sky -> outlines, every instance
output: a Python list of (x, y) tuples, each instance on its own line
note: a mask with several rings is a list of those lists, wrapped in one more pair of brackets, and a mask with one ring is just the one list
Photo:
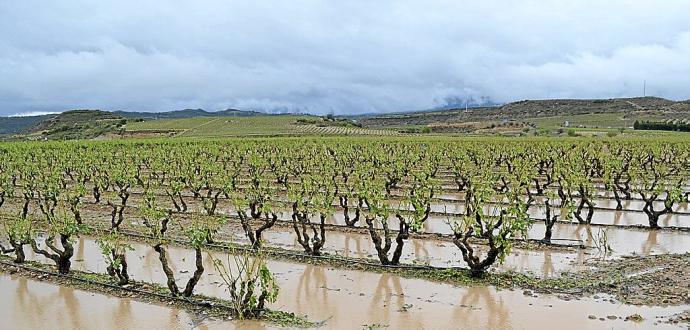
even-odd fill
[(564, 98), (602, 98), (642, 96), (645, 80), (647, 94), (678, 100), (690, 99), (690, 0), (530, 1), (507, 0), (497, 1), (292, 1), (170, 0), (66, 1), (0, 0), (0, 116), (81, 109), (162, 111), (197, 107), (212, 111), (231, 108), (277, 112), (297, 112), (346, 114), (419, 110), (444, 106), (459, 100), (486, 98), (498, 103), (529, 99)]

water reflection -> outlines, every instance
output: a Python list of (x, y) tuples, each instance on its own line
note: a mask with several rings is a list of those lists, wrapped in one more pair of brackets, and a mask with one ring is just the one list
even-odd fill
[[(586, 300), (575, 302), (566, 302), (550, 297), (527, 297), (516, 291), (499, 291), (491, 287), (459, 287), (415, 279), (406, 279), (391, 273), (381, 274), (349, 270), (331, 269), (319, 266), (275, 261), (269, 261), (269, 267), (275, 274), (282, 291), (273, 307), (309, 316), (312, 320), (327, 320), (328, 328), (360, 328), (364, 325), (381, 324), (394, 328), (446, 328), (450, 325), (473, 328), (502, 328), (516, 326), (572, 328), (568, 325), (580, 325), (586, 321), (587, 313), (610, 315), (639, 313), (651, 320), (655, 312), (671, 313), (675, 309), (641, 308)], [(51, 311), (64, 314), (58, 322), (65, 328), (101, 327), (101, 323), (114, 324), (125, 327), (141, 327), (142, 316), (153, 318), (157, 329), (164, 325), (175, 328), (180, 324), (178, 311), (165, 309), (152, 311), (144, 309), (134, 301), (123, 303), (114, 298), (106, 299), (107, 303), (88, 298), (104, 296), (76, 292), (67, 288), (46, 290), (38, 289), (43, 295), (37, 295), (34, 289), (23, 284), (12, 288), (20, 298), (2, 300), (14, 314), (34, 315), (37, 305), (46, 320), (54, 316)], [(133, 249), (128, 255), (134, 279), (164, 284), (165, 279), (157, 262), (157, 256), (149, 253), (151, 247), (134, 242)], [(227, 260), (227, 254), (212, 252), (204, 254), (207, 270), (197, 288), (197, 293), (226, 298), (227, 294), (211, 264), (211, 259)], [(193, 251), (176, 247), (168, 247), (169, 261), (177, 268), (178, 281), (184, 281), (189, 275), (179, 271), (193, 269)], [(103, 263), (94, 241), (83, 239), (85, 260), (76, 264), (91, 270), (98, 268)], [(197, 325), (201, 320), (185, 316), (181, 319), (189, 326)], [(42, 324), (29, 320), (12, 322), (34, 328)], [(543, 260), (552, 260), (556, 254), (541, 251)], [(261, 328), (262, 324), (242, 323), (242, 327)], [(0, 284), (0, 293), (9, 292), (2, 289), (9, 281), (2, 280)], [(218, 324), (204, 322), (202, 326), (214, 327)], [(544, 272), (553, 272), (547, 261)], [(92, 312), (95, 307), (101, 312)], [(545, 313), (552, 317), (544, 318)]]
[(193, 325), (192, 319), (188, 313), (174, 309), (161, 306), (148, 304), (124, 298), (117, 298), (36, 281), (20, 277), (15, 277), (0, 275), (0, 294), (5, 298), (0, 301), (0, 317), (3, 321), (2, 328), (13, 329), (43, 329), (47, 328), (62, 329), (113, 329), (146, 328), (156, 329), (161, 328), (172, 329), (187, 328)]

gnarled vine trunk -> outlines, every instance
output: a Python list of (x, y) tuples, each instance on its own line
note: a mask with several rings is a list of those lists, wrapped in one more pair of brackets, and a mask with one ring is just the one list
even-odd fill
[(43, 249), (39, 249), (35, 241), (36, 240), (31, 240), (30, 244), (34, 252), (54, 261), (60, 274), (68, 274), (71, 267), (71, 258), (74, 253), (74, 248), (69, 240), (69, 236), (64, 234), (60, 234), (60, 242), (63, 250), (61, 250), (54, 246), (53, 241), (54, 237), (50, 236), (45, 240), (45, 244), (53, 253), (47, 251)]

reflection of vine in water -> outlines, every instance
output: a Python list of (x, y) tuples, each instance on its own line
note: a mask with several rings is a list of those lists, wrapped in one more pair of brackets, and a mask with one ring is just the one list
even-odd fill
[(361, 257), (363, 256), (363, 252), (361, 246), (361, 237), (359, 236), (353, 236), (345, 233), (344, 237), (345, 237), (344, 241), (345, 247), (344, 252), (346, 257), (350, 257), (350, 240), (354, 240), (355, 242), (355, 249), (356, 257)]
[(131, 322), (132, 318), (132, 311), (131, 300), (127, 298), (119, 298), (117, 306), (113, 311), (113, 321), (118, 323), (118, 327), (122, 329), (129, 327), (122, 324), (118, 322), (124, 321)]
[(412, 243), (414, 247), (415, 261), (419, 261), (423, 263), (428, 265), (430, 261), (430, 256), (426, 246), (423, 241), (419, 240), (412, 240)]
[[(404, 312), (413, 305), (405, 303), (405, 296), (400, 282), (400, 278), (396, 275), (385, 273), (380, 275), (376, 285), (376, 289), (373, 294), (371, 301), (371, 305), (369, 309), (372, 313), (369, 317), (371, 321), (382, 322), (388, 324), (390, 320), (388, 318), (391, 312)], [(422, 323), (416, 325), (416, 326), (407, 322), (405, 327), (412, 328), (422, 328)], [(381, 312), (384, 306), (386, 309), (387, 313)], [(393, 304), (393, 297), (395, 297), (395, 307)], [(396, 309), (391, 311), (393, 307)]]
[(585, 264), (587, 260), (589, 255), (587, 251), (586, 253), (586, 250), (580, 249), (578, 249), (577, 254), (577, 256), (575, 260), (575, 264), (580, 265), (581, 265)]
[(516, 268), (527, 269), (531, 269), (530, 258), (529, 253), (526, 252), (528, 251), (516, 252), (514, 251), (510, 256), (513, 261), (514, 266), (513, 267), (513, 268), (518, 267)]
[[(455, 315), (454, 319), (458, 320), (462, 320), (467, 324), (475, 325), (479, 328), (488, 329), (506, 329), (511, 328), (511, 323), (509, 319), (509, 311), (502, 299), (497, 299), (493, 294), (493, 289), (485, 286), (469, 287), (465, 289), (465, 294), (461, 296), (460, 305), (455, 310)], [(482, 316), (487, 316), (486, 324), (480, 324), (480, 319), (475, 319)], [(478, 313), (472, 310), (476, 308), (485, 308), (482, 313)]]
[[(138, 255), (135, 256), (127, 255), (126, 259), (131, 260), (136, 260), (142, 262), (142, 266), (141, 268), (144, 273), (148, 277), (151, 282), (156, 282), (156, 279), (154, 275), (154, 269), (158, 269), (158, 267), (154, 266), (154, 262), (158, 262), (158, 255), (153, 253), (157, 253), (152, 249), (146, 249), (144, 256)], [(135, 253), (139, 253), (142, 251), (138, 249), (134, 251), (129, 251), (126, 253), (131, 254)], [(132, 258), (136, 256), (136, 259)]]
[[(324, 268), (311, 265), (306, 265), (299, 279), (297, 289), (296, 301), (298, 305), (298, 309), (302, 310), (304, 306), (300, 306), (303, 301), (307, 302), (311, 305), (323, 306), (327, 310), (329, 305), (328, 293), (329, 289), (327, 283), (327, 279)], [(318, 296), (317, 292), (320, 292), (321, 301), (314, 301)]]
[[(14, 309), (12, 313), (14, 315), (31, 315), (34, 317), (27, 317), (26, 319), (36, 323), (31, 326), (30, 328), (38, 329), (44, 327), (43, 318), (40, 314), (45, 310), (45, 303), (29, 290), (29, 280), (23, 277), (19, 277), (17, 280), (16, 294), (17, 300), (12, 305)], [(51, 299), (45, 300), (46, 303), (56, 301), (51, 296)]]
[(622, 216), (624, 211), (614, 211), (614, 219), (613, 224), (618, 225), (620, 224)]
[(546, 250), (544, 250), (542, 272), (544, 277), (545, 276), (549, 276), (555, 273), (555, 269), (552, 260), (552, 251)]
[(614, 219), (613, 224), (617, 225), (621, 224), (621, 221), (624, 214), (625, 216), (626, 211), (624, 210), (629, 210), (631, 205), (631, 200), (627, 200), (621, 204), (622, 210), (615, 210), (614, 213)]
[[(26, 315), (23, 320), (29, 320), (37, 323), (27, 328), (34, 328), (39, 329), (46, 328), (45, 320), (56, 317), (60, 320), (68, 321), (72, 324), (70, 328), (76, 329), (80, 327), (78, 323), (79, 318), (79, 305), (75, 297), (73, 289), (59, 286), (54, 288), (50, 285), (32, 281), (22, 277), (17, 279), (17, 284), (15, 297), (18, 297), (12, 304), (15, 309), (13, 315)], [(62, 311), (57, 315), (46, 315), (51, 307), (56, 307), (55, 310)], [(61, 303), (59, 302), (64, 301), (65, 308), (58, 308), (54, 305)], [(47, 294), (43, 297), (39, 296), (42, 292)], [(63, 319), (65, 317), (70, 319)]]
[(658, 232), (653, 230), (648, 232), (648, 236), (646, 240), (642, 243), (642, 253), (645, 255), (650, 254), (653, 248), (658, 244), (657, 237)]
[(83, 237), (79, 237), (81, 238), (78, 238), (78, 244), (76, 250), (74, 261), (75, 261), (75, 266), (80, 266), (78, 267), (74, 267), (75, 269), (83, 271), (87, 271), (88, 269), (87, 265), (85, 264), (85, 260), (87, 260), (87, 258), (85, 258), (85, 240)]
[[(583, 245), (587, 246), (591, 246), (592, 241), (591, 237), (590, 226), (585, 224), (580, 224), (576, 226), (576, 229), (574, 233), (574, 237), (576, 237), (581, 240)], [(583, 239), (583, 233), (585, 237), (587, 238)], [(582, 232), (584, 229), (584, 233)]]
[(76, 329), (80, 328), (80, 322), (81, 318), (80, 313), (81, 310), (79, 302), (75, 295), (75, 290), (73, 289), (62, 286), (58, 286), (58, 294), (64, 303), (67, 309), (65, 313), (60, 313), (63, 315), (69, 315), (69, 320), (72, 325), (71, 328)]

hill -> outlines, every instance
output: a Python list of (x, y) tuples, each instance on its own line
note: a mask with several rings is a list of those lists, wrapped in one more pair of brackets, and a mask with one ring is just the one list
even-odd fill
[[(185, 109), (163, 112), (148, 112), (126, 111), (113, 111), (109, 113), (122, 118), (151, 120), (164, 119), (195, 118), (193, 117), (210, 117), (225, 116), (238, 117), (266, 115), (260, 112), (231, 109), (215, 112), (206, 111), (202, 109)], [(48, 115), (5, 117), (0, 117), (0, 135), (27, 133), (37, 130), (34, 127), (45, 121), (53, 119), (60, 114), (46, 114)]]
[(96, 110), (72, 110), (56, 115), (0, 118), (0, 134), (15, 134), (18, 139), (86, 139), (99, 137), (142, 136), (189, 136), (210, 137), (214, 136), (281, 135), (383, 135), (417, 133), (504, 135), (542, 134), (551, 131), (557, 131), (562, 135), (565, 129), (592, 130), (598, 134), (632, 127), (635, 121), (665, 121), (690, 123), (690, 100), (678, 102), (656, 97), (642, 97), (638, 98), (526, 100), (495, 106), (427, 110), (414, 112), (349, 116), (345, 119), (304, 115), (274, 115), (258, 112), (233, 109), (211, 112), (200, 109), (188, 109), (158, 113), (121, 111), (111, 112)]
[(176, 119), (202, 117), (220, 117), (224, 116), (237, 117), (244, 117), (264, 115), (264, 113), (253, 111), (249, 111), (233, 109), (228, 109), (215, 112), (206, 111), (202, 109), (182, 109), (184, 110), (179, 110), (164, 112), (140, 112), (118, 111), (112, 112), (113, 114), (127, 118), (136, 118), (149, 120), (164, 119)]
[[(117, 123), (113, 121), (122, 120), (133, 122), (145, 120), (203, 118), (224, 116), (233, 117), (248, 117), (266, 115), (260, 112), (231, 109), (215, 112), (211, 112), (200, 109), (186, 109), (156, 113), (148, 112), (140, 112), (118, 111), (111, 112), (99, 110), (71, 110), (58, 114), (53, 114), (34, 116), (12, 117), (0, 117), (0, 134), (10, 139), (21, 138), (71, 139), (76, 138), (93, 138), (108, 133), (113, 133), (119, 130), (124, 123)], [(37, 133), (41, 134), (40, 138)]]
[(112, 133), (117, 131), (128, 121), (122, 117), (109, 112), (97, 110), (70, 110), (48, 118), (33, 126), (25, 130), (23, 135), (17, 136), (32, 139), (66, 140), (71, 139), (89, 139), (98, 137), (108, 133)]
[(49, 115), (32, 116), (10, 117), (0, 117), (0, 135), (13, 134), (18, 134), (24, 132), (32, 127), (37, 125), (43, 121), (50, 119), (56, 116), (54, 113)]
[(678, 102), (656, 97), (641, 97), (635, 98), (601, 99), (565, 99), (543, 100), (528, 100), (509, 103), (502, 106), (454, 109), (435, 111), (415, 112), (390, 115), (377, 115), (356, 118), (358, 122), (366, 127), (389, 127), (428, 126), (434, 127), (440, 123), (494, 123), (519, 122), (534, 126), (553, 128), (561, 126), (571, 126), (598, 128), (611, 128), (630, 127), (635, 120), (646, 120), (659, 121), (669, 120), (690, 121), (690, 102), (686, 101)]

